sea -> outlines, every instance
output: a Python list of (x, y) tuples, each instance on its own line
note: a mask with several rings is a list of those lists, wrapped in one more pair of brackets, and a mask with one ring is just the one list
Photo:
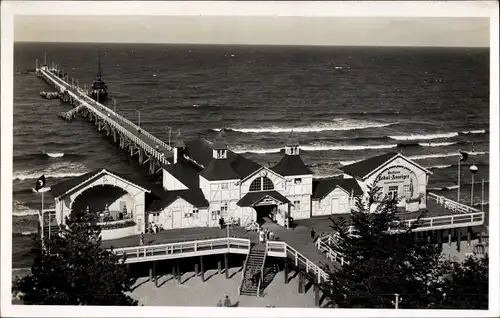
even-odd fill
[[(291, 136), (300, 141), (302, 158), (318, 178), (341, 176), (340, 166), (391, 151), (399, 152), (432, 171), (428, 187), (430, 191), (456, 199), (459, 150), (469, 152), (469, 158), (461, 164), (461, 201), (470, 205), (472, 177), (468, 167), (473, 163), (480, 169), (475, 176), (474, 205), (487, 204), (489, 195), (489, 48), (304, 47), (298, 46), (255, 46), (71, 43), (14, 43), (13, 173), (13, 213), (20, 216), (36, 213), (41, 205), (41, 196), (31, 191), (38, 177), (45, 175), (48, 186), (98, 168), (104, 168), (136, 178), (147, 178), (147, 168), (140, 167), (87, 121), (79, 118), (70, 123), (58, 118), (57, 114), (68, 110), (72, 107), (57, 100), (41, 100), (40, 91), (51, 91), (50, 87), (33, 74), (37, 61), (56, 62), (82, 86), (91, 84), (97, 72), (97, 50), (99, 50), (103, 77), (116, 104), (116, 111), (132, 121), (140, 123), (141, 127), (166, 142), (173, 141), (179, 132), (184, 139), (197, 138), (199, 134), (211, 140), (215, 139), (220, 130), (225, 130), (230, 149), (264, 165), (272, 165), (278, 162), (283, 154), (280, 150)], [(53, 205), (53, 200), (45, 195), (45, 209)]]

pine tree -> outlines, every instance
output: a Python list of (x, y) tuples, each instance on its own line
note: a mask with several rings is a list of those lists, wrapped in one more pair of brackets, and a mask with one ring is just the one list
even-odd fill
[(97, 224), (95, 215), (91, 213), (80, 215), (74, 215), (66, 219), (67, 227), (62, 227), (59, 233), (46, 240), (44, 251), (40, 247), (40, 240), (34, 244), (37, 255), (31, 269), (31, 274), (15, 282), (14, 288), (21, 292), (24, 304), (65, 305), (137, 305), (137, 301), (125, 294), (131, 291), (133, 282), (129, 277), (125, 266), (117, 256), (110, 251), (101, 248), (100, 228)]
[(443, 296), (442, 301), (436, 305), (436, 308), (457, 309), (488, 309), (489, 265), (489, 258), (487, 254), (485, 257), (467, 257), (463, 263), (452, 261), (450, 269), (450, 274), (444, 282), (442, 286)]
[(402, 295), (398, 303), (400, 308), (428, 308), (433, 306), (441, 295), (438, 288), (445, 269), (440, 258), (441, 246), (419, 243), (411, 230), (418, 226), (418, 222), (410, 228), (399, 223), (398, 232), (388, 232), (389, 227), (394, 229), (398, 222), (396, 200), (392, 198), (381, 198), (379, 188), (369, 187), (368, 203), (359, 198), (356, 202), (356, 208), (351, 213), (349, 220), (342, 219), (338, 221), (331, 219), (337, 243), (333, 248), (342, 253), (349, 263), (330, 273), (326, 294), (331, 304), (343, 308), (394, 308), (395, 294)]

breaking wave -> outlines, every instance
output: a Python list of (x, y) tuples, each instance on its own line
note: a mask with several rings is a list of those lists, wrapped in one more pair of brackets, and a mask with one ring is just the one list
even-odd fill
[(479, 134), (483, 134), (487, 133), (487, 130), (483, 129), (481, 130), (474, 130), (457, 132), (441, 133), (433, 134), (417, 135), (406, 135), (392, 136), (388, 136), (390, 139), (406, 141), (413, 140), (427, 140), (447, 138), (451, 138), (456, 137), (460, 135)]
[(429, 169), (444, 169), (453, 167), (455, 165), (450, 164), (448, 165), (436, 165), (428, 167), (426, 168)]
[(61, 163), (56, 163), (42, 170), (40, 169), (36, 169), (20, 171), (14, 171), (12, 178), (14, 180), (23, 180), (38, 179), (41, 175), (45, 175), (46, 178), (57, 178), (55, 179), (74, 177), (82, 175), (88, 172), (88, 169), (84, 166), (80, 164), (75, 164), (64, 162), (59, 162)]
[(47, 178), (63, 178), (76, 177), (84, 174), (87, 172), (64, 172), (56, 173), (58, 172), (51, 173), (37, 172), (31, 173), (27, 172), (21, 172), (19, 173), (14, 173), (13, 176), (13, 180), (22, 180), (37, 179), (43, 174)]
[(49, 157), (56, 158), (63, 157), (64, 155), (64, 153), (46, 153)]
[[(456, 157), (460, 156), (459, 155), (458, 152), (454, 152), (452, 153), (446, 153), (430, 154), (418, 155), (410, 156), (407, 158), (414, 160), (426, 159), (437, 158)], [(488, 152), (470, 152), (469, 155), (484, 155), (488, 154)]]
[(232, 131), (246, 133), (280, 133), (303, 132), (311, 132), (334, 131), (344, 131), (365, 129), (372, 128), (378, 128), (387, 127), (393, 125), (399, 124), (399, 122), (387, 123), (365, 122), (346, 120), (339, 120), (334, 123), (330, 124), (318, 124), (309, 126), (295, 127), (282, 127), (278, 126), (268, 127), (244, 128), (233, 128), (211, 129), (214, 131), (218, 131), (222, 130), (227, 131)]

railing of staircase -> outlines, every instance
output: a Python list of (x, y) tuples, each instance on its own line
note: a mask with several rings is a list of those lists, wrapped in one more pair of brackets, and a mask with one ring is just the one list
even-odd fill
[(246, 258), (244, 263), (242, 271), (242, 275), (238, 289), (238, 295), (241, 295), (241, 290), (243, 287), (243, 285), (245, 278), (246, 269), (248, 260), (250, 255), (250, 250), (249, 253)]
[(266, 242), (266, 248), (260, 271), (258, 283), (257, 290), (257, 296), (260, 297), (261, 297), (261, 289), (260, 291), (263, 282), (264, 272), (264, 267), (266, 259), (268, 246), (268, 242)]
[(335, 242), (334, 238), (330, 235), (326, 235), (326, 236), (319, 237), (316, 241), (316, 246), (320, 251), (325, 252), (326, 256), (331, 260), (341, 264), (341, 265), (348, 264), (350, 263), (345, 259), (345, 258), (343, 254), (339, 252), (334, 250), (331, 245), (336, 245)]

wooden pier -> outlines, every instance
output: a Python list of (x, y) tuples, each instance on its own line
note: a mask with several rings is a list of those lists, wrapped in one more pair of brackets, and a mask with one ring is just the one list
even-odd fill
[(171, 163), (167, 160), (172, 149), (170, 146), (161, 140), (119, 114), (113, 110), (95, 101), (82, 89), (78, 85), (78, 81), (70, 83), (67, 77), (62, 78), (58, 76), (58, 69), (54, 67), (51, 68), (46, 65), (38, 67), (38, 60), (36, 71), (37, 76), (56, 89), (62, 102), (71, 104), (75, 107), (66, 113), (60, 113), (58, 116), (64, 119), (70, 121), (78, 114), (86, 118), (96, 126), (99, 131), (103, 131), (112, 138), (115, 143), (119, 143), (120, 148), (127, 151), (132, 157), (137, 155), (140, 166), (149, 162), (149, 171), (152, 175), (161, 172), (161, 165), (167, 165)]

